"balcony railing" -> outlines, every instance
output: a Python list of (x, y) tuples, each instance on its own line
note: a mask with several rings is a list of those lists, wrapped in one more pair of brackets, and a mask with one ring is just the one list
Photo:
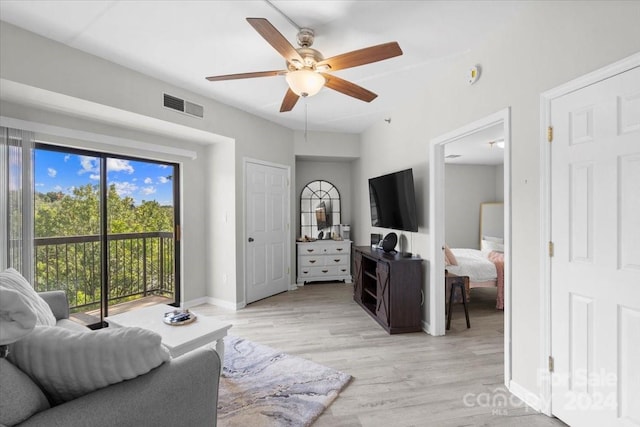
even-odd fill
[[(175, 286), (174, 240), (172, 232), (147, 232), (108, 235), (107, 240), (108, 249), (107, 264), (109, 291), (108, 300), (109, 304), (115, 304), (150, 295), (174, 296)], [(101, 278), (102, 264), (100, 235), (95, 235), (81, 236), (35, 238), (35, 287), (36, 291), (64, 290), (67, 294), (72, 312), (92, 310), (99, 307), (102, 293)]]

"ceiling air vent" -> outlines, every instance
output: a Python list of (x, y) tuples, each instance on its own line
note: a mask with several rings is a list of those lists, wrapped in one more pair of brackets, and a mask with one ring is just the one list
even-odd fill
[(169, 95), (165, 93), (163, 97), (163, 106), (195, 117), (203, 118), (203, 106)]

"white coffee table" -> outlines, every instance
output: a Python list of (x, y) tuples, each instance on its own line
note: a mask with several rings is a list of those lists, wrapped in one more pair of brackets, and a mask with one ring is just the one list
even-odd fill
[(204, 345), (215, 343), (215, 348), (222, 362), (224, 361), (224, 343), (223, 339), (232, 325), (227, 323), (219, 322), (205, 316), (194, 313), (197, 317), (194, 322), (184, 325), (174, 326), (164, 323), (163, 318), (165, 313), (175, 310), (174, 307), (162, 304), (158, 304), (107, 317), (105, 319), (112, 327), (140, 327), (156, 332), (161, 336), (163, 345), (168, 348), (172, 357), (177, 357)]

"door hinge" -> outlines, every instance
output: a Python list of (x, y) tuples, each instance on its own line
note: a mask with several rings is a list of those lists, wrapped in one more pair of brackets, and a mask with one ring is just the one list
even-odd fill
[(548, 126), (547, 131), (547, 138), (548, 142), (552, 142), (553, 140), (553, 128), (552, 126)]
[(551, 356), (549, 356), (548, 359), (548, 368), (549, 372), (553, 373), (554, 371), (554, 358)]
[(554, 255), (554, 243), (551, 241), (549, 241), (548, 246), (549, 257), (553, 257)]

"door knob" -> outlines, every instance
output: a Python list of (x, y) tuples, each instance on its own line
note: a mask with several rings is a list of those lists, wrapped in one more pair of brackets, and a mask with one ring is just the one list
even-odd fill
[(253, 242), (255, 240), (251, 237), (249, 237), (248, 240), (249, 242)]

